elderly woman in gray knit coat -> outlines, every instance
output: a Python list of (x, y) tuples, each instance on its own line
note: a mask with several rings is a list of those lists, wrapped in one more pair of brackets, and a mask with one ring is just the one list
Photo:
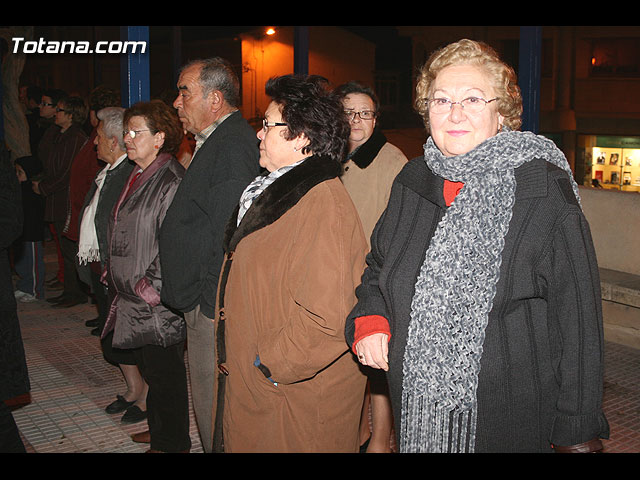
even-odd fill
[(367, 269), (356, 292), (359, 301), (349, 316), (345, 336), (362, 364), (387, 371), (400, 452), (584, 452), (602, 450), (601, 438), (608, 438), (608, 424), (601, 409), (603, 380), (603, 337), (598, 269), (590, 232), (567, 160), (552, 142), (529, 132), (519, 132), (522, 103), (514, 72), (485, 44), (463, 39), (434, 53), (421, 72), (416, 104), (431, 135), (424, 147), (424, 156), (410, 161), (394, 182), (388, 206), (373, 232)]

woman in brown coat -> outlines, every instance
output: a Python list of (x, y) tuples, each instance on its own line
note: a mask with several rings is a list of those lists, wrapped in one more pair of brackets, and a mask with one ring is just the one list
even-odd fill
[(260, 163), (269, 173), (255, 179), (246, 189), (230, 222), (225, 240), (226, 259), (222, 270), (216, 324), (220, 375), (214, 444), (217, 451), (231, 452), (356, 452), (358, 448), (358, 426), (366, 380), (346, 346), (343, 330), (346, 316), (354, 303), (354, 291), (363, 270), (366, 242), (356, 210), (339, 177), (349, 129), (340, 101), (325, 88), (325, 81), (321, 77), (289, 76), (270, 79), (265, 90), (271, 98), (260, 133)]

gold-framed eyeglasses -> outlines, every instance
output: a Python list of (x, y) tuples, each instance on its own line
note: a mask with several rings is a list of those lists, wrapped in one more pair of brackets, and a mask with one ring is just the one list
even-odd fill
[(498, 99), (498, 97), (488, 100), (486, 100), (480, 97), (470, 96), (458, 102), (453, 102), (452, 100), (445, 98), (439, 98), (427, 99), (427, 105), (430, 111), (435, 114), (441, 114), (448, 113), (453, 107), (456, 104), (460, 105), (463, 110), (468, 113), (475, 114), (482, 112), (485, 108), (487, 104), (492, 102)]
[(262, 120), (263, 126), (262, 128), (265, 133), (267, 132), (269, 128), (277, 126), (287, 126), (287, 123), (279, 122), (268, 122), (266, 118)]
[(123, 131), (123, 138), (127, 135), (129, 135), (131, 139), (133, 139), (140, 133), (146, 131), (151, 131), (148, 129), (145, 129), (141, 130), (133, 130)]
[(346, 114), (349, 121), (353, 121), (356, 115), (362, 120), (373, 120), (376, 116), (376, 112), (369, 110), (356, 111), (350, 110), (345, 110), (345, 114)]

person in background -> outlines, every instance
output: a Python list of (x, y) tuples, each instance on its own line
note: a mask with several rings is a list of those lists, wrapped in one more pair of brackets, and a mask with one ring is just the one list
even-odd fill
[[(179, 162), (186, 170), (190, 165), (195, 147), (195, 142), (193, 133), (186, 131), (184, 137), (176, 156)], [(172, 106), (177, 96), (178, 89), (174, 88), (163, 90), (159, 95), (159, 99), (166, 103), (167, 105)]]
[(183, 130), (173, 110), (160, 100), (138, 103), (126, 110), (123, 119), (125, 132), (124, 141), (128, 158), (136, 163), (114, 207), (109, 221), (107, 263), (104, 275), (112, 300), (101, 338), (106, 338), (112, 332), (112, 348), (131, 349), (137, 365), (148, 387), (147, 398), (147, 419), (149, 430), (131, 436), (135, 442), (150, 442), (149, 452), (186, 452), (190, 451), (188, 391), (184, 354), (186, 333), (183, 319), (160, 302), (160, 293), (163, 280), (159, 257), (159, 230), (184, 173), (184, 169), (175, 158), (183, 137)]
[[(341, 178), (355, 205), (362, 223), (368, 244), (374, 227), (387, 205), (393, 181), (408, 160), (400, 149), (388, 142), (381, 130), (376, 128), (380, 109), (378, 99), (372, 89), (355, 82), (349, 82), (336, 88), (336, 93), (341, 100), (351, 128), (348, 145), (348, 154), (344, 166), (344, 172)], [(391, 452), (390, 442), (393, 425), (393, 418), (385, 375), (381, 370), (364, 367), (369, 379), (362, 412), (360, 438), (362, 452), (377, 453)], [(371, 431), (370, 429), (369, 410), (371, 410)]]
[[(38, 112), (43, 121), (43, 127), (46, 123), (46, 129), (47, 129), (55, 124), (56, 108), (59, 101), (68, 96), (68, 95), (64, 90), (58, 89), (46, 89), (41, 92), (40, 102), (38, 106)], [(38, 148), (50, 148), (50, 145), (39, 145)]]
[(60, 308), (67, 308), (86, 302), (87, 298), (86, 293), (82, 290), (75, 266), (76, 247), (72, 241), (62, 235), (67, 219), (67, 210), (69, 199), (69, 184), (72, 161), (88, 139), (82, 128), (87, 116), (87, 108), (81, 97), (69, 96), (60, 100), (56, 107), (55, 124), (58, 128), (57, 133), (52, 142), (52, 147), (47, 156), (41, 157), (45, 172), (41, 180), (31, 182), (35, 192), (44, 196), (46, 200), (44, 221), (51, 223), (58, 239), (63, 260), (64, 270), (64, 288), (61, 295), (46, 300)]
[(26, 116), (29, 127), (29, 137), (31, 156), (37, 157), (37, 151), (39, 142), (44, 132), (43, 120), (40, 114), (40, 105), (42, 102), (43, 90), (35, 85), (25, 86)]
[[(90, 93), (88, 109), (90, 124), (93, 128), (86, 142), (74, 158), (71, 167), (69, 179), (69, 198), (66, 223), (62, 234), (69, 243), (69, 247), (74, 249), (74, 256), (77, 257), (80, 224), (79, 217), (88, 191), (95, 184), (94, 180), (97, 174), (103, 167), (97, 156), (95, 140), (97, 135), (98, 120), (96, 113), (103, 108), (117, 106), (121, 103), (118, 93), (105, 87), (98, 87)], [(88, 269), (78, 268), (77, 259), (75, 263), (79, 278), (92, 292), (93, 296), (100, 295), (100, 292), (96, 293), (93, 288), (90, 274)], [(96, 328), (99, 320), (95, 318), (84, 322), (86, 326)], [(97, 330), (92, 333), (98, 334)]]
[[(43, 165), (45, 172), (48, 167), (47, 162), (53, 148), (54, 144), (60, 134), (60, 127), (55, 123), (56, 111), (56, 107), (59, 101), (67, 96), (67, 93), (59, 89), (49, 89), (43, 91), (39, 108), (39, 125), (38, 139), (32, 140), (37, 142), (37, 149), (31, 153), (36, 155)], [(64, 278), (64, 263), (60, 246), (60, 239), (56, 231), (52, 222), (46, 221), (46, 227), (50, 235), (56, 246), (58, 266), (55, 276), (45, 281), (45, 285), (51, 289), (60, 290), (63, 288)]]
[(25, 453), (26, 449), (21, 439), (20, 434), (8, 404), (30, 392), (30, 383), (17, 309), (16, 299), (13, 293), (9, 252), (10, 245), (21, 235), (23, 217), (20, 196), (20, 185), (10, 158), (10, 153), (4, 146), (0, 146), (0, 453)]
[(228, 373), (219, 377), (216, 417), (215, 452), (223, 445), (226, 452), (357, 452), (359, 447), (358, 429), (366, 380), (344, 340), (344, 321), (355, 300), (354, 291), (363, 270), (366, 243), (357, 212), (339, 177), (349, 134), (349, 126), (339, 99), (327, 89), (327, 82), (323, 77), (288, 75), (268, 80), (265, 91), (271, 98), (260, 132), (260, 165), (269, 172), (258, 176), (245, 190), (229, 223), (224, 243), (227, 254), (222, 268), (216, 319), (217, 357), (221, 371)]
[(367, 269), (356, 292), (359, 301), (348, 318), (346, 336), (361, 363), (387, 372), (400, 452), (585, 452), (602, 450), (601, 438), (608, 438), (609, 428), (602, 410), (603, 370), (603, 332), (600, 287), (596, 258), (588, 224), (581, 209), (578, 189), (566, 158), (553, 142), (535, 134), (520, 131), (522, 100), (514, 71), (486, 44), (464, 39), (435, 52), (421, 70), (416, 90), (416, 106), (430, 134), (424, 147), (424, 156), (411, 160), (394, 181), (388, 207), (373, 232)]
[(45, 272), (44, 255), (44, 198), (32, 191), (31, 181), (42, 173), (42, 166), (36, 156), (16, 158), (15, 165), (17, 177), (21, 183), (22, 211), (24, 216), (22, 236), (14, 246), (14, 266), (19, 278), (16, 283), (15, 298), (21, 302), (31, 302), (43, 299), (45, 294), (44, 287)]
[(259, 172), (257, 139), (254, 131), (239, 111), (239, 81), (229, 63), (220, 57), (192, 62), (182, 68), (178, 81), (178, 95), (173, 104), (185, 130), (196, 137), (195, 150), (184, 177), (168, 210), (160, 232), (160, 261), (163, 273), (162, 298), (165, 303), (183, 314), (187, 328), (187, 351), (194, 412), (204, 451), (209, 454), (212, 450), (212, 410), (214, 390), (215, 368), (213, 319), (216, 302), (215, 295), (223, 256), (222, 241), (224, 229), (244, 189)]
[[(123, 125), (124, 109), (119, 107), (107, 107), (95, 112), (98, 122), (94, 141), (98, 159), (107, 164), (96, 176), (87, 194), (79, 215), (78, 268), (87, 270), (86, 274), (90, 279), (90, 283), (96, 299), (98, 314), (95, 332), (99, 337), (105, 324), (111, 299), (105, 285), (100, 281), (102, 272), (108, 262), (108, 242), (107, 232), (110, 215), (135, 165), (127, 157), (122, 133)], [(136, 364), (133, 352), (129, 349), (112, 348), (113, 331), (100, 340), (105, 361), (120, 368), (128, 390), (121, 395), (116, 395), (116, 399), (104, 409), (109, 414), (124, 413), (121, 419), (122, 423), (136, 423), (147, 418), (146, 399), (148, 388)]]

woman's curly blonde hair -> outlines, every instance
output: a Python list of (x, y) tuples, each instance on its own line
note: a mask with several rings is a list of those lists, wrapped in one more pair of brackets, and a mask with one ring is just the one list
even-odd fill
[(486, 72), (490, 79), (497, 96), (498, 111), (504, 118), (504, 125), (512, 130), (517, 130), (521, 127), (522, 99), (515, 72), (512, 67), (502, 61), (495, 50), (487, 44), (467, 39), (463, 39), (434, 52), (420, 71), (416, 88), (415, 109), (422, 117), (425, 127), (429, 131), (428, 101), (433, 83), (440, 71), (448, 66), (466, 64), (478, 65)]

